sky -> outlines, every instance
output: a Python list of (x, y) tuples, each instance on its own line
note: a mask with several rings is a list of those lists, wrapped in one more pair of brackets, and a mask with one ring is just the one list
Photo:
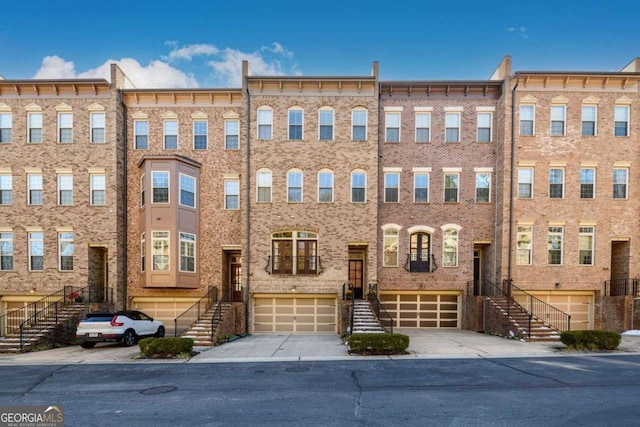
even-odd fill
[(640, 53), (639, 0), (549, 0), (511, 1), (496, 0), (414, 1), (348, 0), (298, 1), (284, 0), (255, 1), (251, 0), (131, 1), (100, 2), (88, 0), (4, 0), (0, 12), (3, 16), (0, 32), (0, 75), (7, 79), (109, 78), (109, 63), (118, 63), (129, 79), (129, 88), (241, 87), (241, 60), (248, 60), (250, 75), (370, 76), (373, 61), (379, 61), (379, 79), (384, 80), (487, 80), (505, 55), (512, 56), (512, 71), (619, 71)]

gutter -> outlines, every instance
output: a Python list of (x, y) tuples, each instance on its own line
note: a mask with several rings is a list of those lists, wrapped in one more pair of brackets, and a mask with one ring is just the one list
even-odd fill
[(117, 90), (119, 104), (123, 112), (123, 121), (124, 125), (123, 138), (123, 169), (124, 167), (123, 176), (123, 209), (124, 213), (123, 224), (124, 231), (123, 246), (123, 259), (124, 269), (122, 289), (122, 309), (126, 311), (127, 307), (128, 259), (127, 253), (128, 247), (128, 209), (127, 196), (128, 188), (127, 184), (128, 180), (128, 159), (127, 155), (128, 147), (128, 140), (127, 109), (122, 101), (122, 89)]
[(251, 187), (250, 138), (250, 113), (251, 109), (250, 96), (248, 85), (247, 76), (244, 76), (245, 81), (246, 99), (246, 114), (245, 118), (246, 122), (246, 169), (245, 173), (246, 177), (245, 206), (245, 234), (246, 238), (245, 249), (245, 259), (244, 268), (246, 280), (243, 298), (245, 309), (244, 333), (248, 334), (249, 330), (250, 284), (250, 273), (251, 257), (250, 252), (251, 244), (250, 221), (250, 203), (251, 199), (250, 192)]
[(511, 297), (512, 273), (513, 230), (513, 221), (514, 209), (513, 205), (514, 197), (514, 184), (515, 152), (515, 105), (516, 91), (519, 84), (520, 74), (516, 71), (516, 83), (511, 92), (511, 154), (510, 183), (509, 206), (509, 235), (508, 248), (507, 291), (507, 295)]

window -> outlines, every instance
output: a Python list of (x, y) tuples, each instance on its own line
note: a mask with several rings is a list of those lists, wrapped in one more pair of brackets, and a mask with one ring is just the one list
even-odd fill
[(273, 112), (271, 108), (266, 107), (262, 107), (258, 109), (258, 140), (272, 140), (272, 132)]
[(12, 142), (12, 113), (0, 113), (0, 143), (7, 143)]
[(628, 169), (624, 168), (617, 168), (613, 170), (613, 199), (626, 199), (628, 196), (628, 189), (627, 191), (628, 184)]
[(287, 172), (287, 201), (290, 203), (298, 203), (302, 202), (303, 198), (303, 175), (302, 171), (296, 170), (291, 170)]
[(239, 180), (235, 179), (228, 179), (224, 181), (225, 203), (225, 209), (230, 210), (239, 210), (239, 199), (240, 195)]
[(445, 142), (460, 142), (460, 113), (445, 112)]
[(555, 105), (551, 107), (551, 136), (565, 136), (566, 106), (562, 105)]
[(105, 143), (106, 140), (105, 135), (105, 113), (99, 112), (91, 112), (90, 115), (90, 121), (91, 143)]
[(564, 196), (564, 169), (560, 168), (551, 168), (549, 171), (549, 197), (551, 198), (562, 199)]
[(12, 188), (12, 175), (8, 174), (2, 174), (0, 177), (0, 205), (12, 205), (12, 197), (13, 193)]
[(269, 170), (257, 170), (257, 202), (271, 203), (272, 199), (272, 172)]
[(91, 174), (90, 177), (91, 204), (95, 206), (102, 206), (106, 204), (106, 176), (103, 174)]
[(489, 203), (490, 201), (491, 174), (486, 172), (477, 172), (476, 175), (476, 203)]
[(8, 271), (13, 270), (13, 232), (0, 232), (0, 271)]
[(400, 174), (397, 172), (384, 172), (384, 201), (388, 203), (399, 203), (399, 180)]
[(28, 205), (43, 205), (43, 179), (41, 174), (28, 174), (27, 177)]
[(426, 143), (430, 141), (431, 114), (422, 112), (415, 114), (415, 127), (416, 125), (415, 134), (415, 142), (420, 143)]
[(180, 264), (179, 271), (184, 272), (195, 272), (195, 266), (196, 236), (192, 234), (180, 232), (179, 234), (180, 242)]
[(363, 109), (353, 109), (352, 112), (352, 141), (365, 141), (367, 138), (367, 110)]
[(401, 116), (399, 112), (385, 112), (385, 142), (400, 142), (400, 128)]
[(457, 203), (458, 201), (459, 178), (459, 174), (455, 173), (445, 173), (444, 178), (444, 201)]
[(58, 113), (58, 143), (73, 143), (73, 113)]
[(477, 115), (477, 142), (490, 142), (492, 137), (492, 114), (487, 112), (479, 112)]
[(145, 232), (141, 233), (141, 263), (140, 268), (143, 273), (146, 269), (146, 237)]
[(563, 236), (563, 226), (553, 226), (548, 228), (548, 265), (562, 265), (562, 255), (563, 246), (562, 248)]
[(196, 179), (191, 176), (183, 174), (179, 174), (180, 182), (180, 205), (195, 208)]
[(579, 265), (594, 265), (593, 252), (594, 254), (594, 227), (589, 226), (587, 227), (579, 227), (579, 240), (578, 244), (579, 248)]
[(430, 236), (428, 233), (420, 232), (419, 233), (415, 233), (410, 236), (410, 248), (409, 271), (414, 272), (430, 272)]
[(396, 267), (398, 264), (398, 230), (394, 229), (385, 229), (384, 232), (384, 245), (383, 266), (388, 267)]
[(208, 148), (208, 122), (205, 120), (193, 120), (193, 145), (194, 149), (199, 150), (204, 150)]
[(163, 122), (164, 132), (164, 150), (174, 150), (178, 148), (178, 124), (177, 120), (166, 120)]
[(43, 117), (42, 113), (28, 113), (28, 143), (43, 143), (43, 128), (42, 130), (43, 122)]
[(535, 105), (520, 105), (520, 136), (533, 136), (535, 128)]
[(529, 225), (518, 225), (517, 228), (516, 265), (532, 265), (532, 247), (533, 226)]
[(458, 231), (454, 229), (444, 229), (443, 244), (443, 262), (442, 260), (443, 267), (457, 267), (458, 263)]
[(225, 120), (225, 149), (230, 150), (239, 150), (239, 120)]
[(42, 232), (28, 232), (29, 248), (29, 271), (44, 271), (44, 236)]
[(317, 233), (299, 231), (295, 232), (286, 232), (272, 233), (272, 252), (271, 263), (272, 273), (277, 274), (318, 274), (319, 258), (317, 254)]
[(169, 231), (152, 231), (152, 271), (169, 271)]
[(288, 140), (303, 140), (303, 110), (298, 108), (293, 108), (288, 111), (288, 126), (289, 124), (288, 133)]
[(582, 107), (581, 120), (582, 136), (596, 136), (596, 130), (597, 106), (589, 106), (583, 105)]
[(135, 149), (148, 149), (148, 121), (134, 121), (134, 129)]
[(59, 271), (72, 271), (74, 267), (74, 263), (73, 259), (74, 255), (74, 233), (70, 232), (61, 232), (58, 234), (59, 252)]
[(152, 171), (152, 203), (169, 203), (169, 172), (161, 171)]
[(351, 203), (366, 203), (366, 172), (362, 171), (351, 171)]
[(595, 169), (591, 168), (581, 168), (580, 171), (580, 199), (595, 199)]
[(429, 173), (414, 173), (414, 203), (429, 203)]
[(140, 202), (141, 206), (145, 206), (146, 201), (145, 182), (145, 174), (142, 174), (140, 181)]
[(58, 174), (58, 205), (73, 205), (73, 175), (67, 174)]
[(625, 136), (625, 137), (629, 135), (628, 123), (629, 123), (629, 106), (616, 106), (614, 112), (614, 135), (617, 136)]
[(333, 197), (334, 175), (332, 171), (323, 170), (318, 173), (318, 202), (323, 203), (333, 203)]
[(334, 110), (326, 107), (319, 110), (319, 140), (325, 141), (329, 141), (333, 140), (334, 124)]
[(523, 199), (529, 199), (533, 198), (533, 184), (534, 172), (533, 168), (518, 168), (518, 198)]

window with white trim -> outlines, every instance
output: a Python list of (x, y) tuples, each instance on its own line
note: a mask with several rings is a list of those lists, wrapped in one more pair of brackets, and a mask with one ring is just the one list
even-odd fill
[(240, 187), (238, 179), (225, 179), (224, 184), (225, 205), (225, 209), (230, 210), (239, 210)]
[(234, 119), (235, 120), (225, 120), (225, 150), (239, 150), (239, 121)]
[(31, 112), (33, 113), (28, 113), (28, 143), (43, 143), (43, 113), (35, 113)]
[(563, 259), (563, 235), (564, 227), (560, 226), (549, 226), (548, 229), (548, 265), (562, 265)]
[(491, 194), (490, 190), (491, 186), (491, 173), (487, 172), (476, 172), (476, 203), (490, 203), (491, 199)]
[(146, 235), (143, 231), (141, 234), (141, 253), (140, 264), (141, 272), (145, 272), (146, 268)]
[(553, 199), (560, 199), (564, 198), (564, 168), (549, 168), (549, 197)]
[(334, 110), (329, 107), (322, 107), (319, 111), (319, 140), (324, 141), (330, 141), (334, 139)]
[(148, 120), (135, 120), (134, 123), (134, 133), (135, 149), (148, 149)]
[(208, 147), (208, 120), (193, 120), (193, 146), (195, 150), (206, 150)]
[(550, 114), (551, 116), (551, 136), (564, 136), (566, 127), (566, 105), (552, 105)]
[(444, 202), (451, 203), (457, 203), (459, 200), (459, 173), (444, 173)]
[(13, 242), (14, 234), (11, 232), (0, 232), (0, 271), (9, 271), (13, 270)]
[(595, 182), (596, 172), (595, 168), (580, 168), (580, 199), (595, 199)]
[(519, 120), (520, 126), (520, 136), (533, 136), (535, 133), (535, 105), (521, 105), (520, 108)]
[(180, 245), (180, 258), (179, 271), (184, 272), (195, 272), (196, 267), (195, 263), (196, 257), (196, 236), (193, 234), (182, 232), (179, 233)]
[(318, 252), (318, 237), (316, 233), (301, 231), (286, 231), (271, 234), (272, 243), (271, 266), (272, 274), (302, 275), (307, 274), (318, 274), (319, 259)]
[(456, 142), (460, 142), (460, 136), (461, 114), (458, 112), (445, 112), (445, 142), (450, 143)]
[(629, 136), (629, 106), (615, 106), (614, 111), (614, 135), (624, 137)]
[(299, 170), (289, 170), (287, 173), (287, 202), (292, 203), (301, 203), (303, 200), (303, 172)]
[(69, 174), (58, 174), (58, 205), (73, 205), (73, 175)]
[(257, 179), (256, 177), (257, 185), (257, 202), (268, 203), (272, 202), (272, 174), (271, 170), (265, 169), (261, 169), (257, 171)]
[(104, 206), (106, 203), (106, 174), (90, 174), (90, 185), (91, 201), (91, 205), (96, 206)]
[(12, 183), (12, 174), (0, 174), (0, 205), (12, 205), (13, 196)]
[(367, 110), (362, 108), (357, 108), (352, 110), (352, 141), (367, 141)]
[(104, 112), (90, 112), (90, 143), (106, 143), (105, 129), (105, 125), (106, 117)]
[(74, 267), (74, 232), (59, 232), (58, 235), (58, 242), (59, 244), (58, 248), (59, 252), (59, 271), (73, 271)]
[(141, 178), (140, 179), (140, 204), (141, 206), (145, 206), (146, 200), (145, 181), (145, 174), (142, 174)]
[(304, 114), (301, 108), (296, 107), (289, 109), (288, 114), (288, 140), (303, 140), (303, 126)]
[(169, 203), (170, 173), (167, 171), (152, 171), (152, 203)]
[(355, 170), (351, 172), (351, 203), (366, 203), (366, 179), (367, 177), (366, 172), (359, 170)]
[(12, 113), (0, 113), (0, 143), (8, 143), (12, 142)]
[(443, 235), (443, 258), (442, 263), (443, 267), (458, 267), (458, 231), (454, 229), (445, 229)]
[(400, 112), (385, 112), (385, 142), (400, 142), (400, 130), (401, 116)]
[(430, 176), (428, 172), (414, 172), (414, 203), (429, 203), (429, 180)]
[(43, 179), (41, 174), (33, 174), (29, 173), (27, 176), (27, 205), (43, 205)]
[(152, 231), (152, 271), (169, 271), (170, 268), (169, 263), (169, 252), (170, 248), (169, 231)]
[(166, 120), (163, 122), (164, 144), (164, 150), (174, 150), (178, 148), (178, 120)]
[(613, 199), (628, 199), (628, 175), (629, 170), (626, 168), (613, 168)]
[(583, 105), (581, 112), (581, 128), (582, 136), (595, 136), (597, 127), (597, 106), (593, 105)]
[(426, 143), (430, 141), (431, 114), (424, 112), (416, 112), (415, 115), (415, 142), (420, 143)]
[(179, 175), (180, 195), (180, 205), (185, 206), (192, 208), (195, 208), (196, 204), (196, 178), (192, 176), (180, 173)]
[(258, 137), (259, 140), (271, 140), (272, 138), (273, 114), (273, 110), (269, 107), (259, 107), (257, 113)]
[(73, 143), (73, 114), (66, 112), (64, 113), (58, 113), (58, 143)]
[(383, 267), (398, 267), (398, 255), (399, 233), (397, 229), (388, 228), (384, 230), (383, 255)]
[(534, 169), (531, 167), (519, 167), (518, 170), (518, 199), (533, 199)]
[(533, 244), (532, 246), (533, 229), (533, 225), (518, 225), (517, 228), (516, 259), (516, 265), (532, 265), (532, 252)]
[(595, 231), (594, 227), (590, 226), (580, 226), (579, 229), (579, 236), (578, 240), (579, 252), (579, 265), (594, 265), (594, 251)]
[(477, 142), (491, 142), (492, 138), (492, 113), (488, 112), (477, 112)]
[(399, 194), (400, 176), (400, 172), (384, 172), (384, 202), (389, 203), (399, 203)]
[(334, 175), (332, 171), (328, 170), (321, 170), (318, 174), (318, 203), (332, 203), (333, 199)]
[(29, 271), (44, 271), (44, 236), (43, 232), (28, 232), (28, 245), (29, 267)]

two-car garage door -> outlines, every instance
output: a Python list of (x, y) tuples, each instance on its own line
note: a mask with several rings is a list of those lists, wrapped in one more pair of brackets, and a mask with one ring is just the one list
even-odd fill
[[(537, 291), (528, 291), (533, 295), (550, 305), (562, 311), (571, 315), (571, 330), (585, 330), (594, 328), (594, 292), (559, 292), (549, 291), (545, 292)], [(516, 294), (514, 298), (527, 309), (528, 304), (527, 299)]]
[(384, 307), (395, 321), (394, 327), (419, 328), (461, 328), (461, 305), (460, 300), (461, 294), (457, 292), (436, 292), (382, 291), (379, 296)]
[(293, 294), (255, 294), (253, 298), (253, 332), (275, 332), (326, 333), (337, 333), (337, 299), (335, 294), (311, 294), (307, 295)]

